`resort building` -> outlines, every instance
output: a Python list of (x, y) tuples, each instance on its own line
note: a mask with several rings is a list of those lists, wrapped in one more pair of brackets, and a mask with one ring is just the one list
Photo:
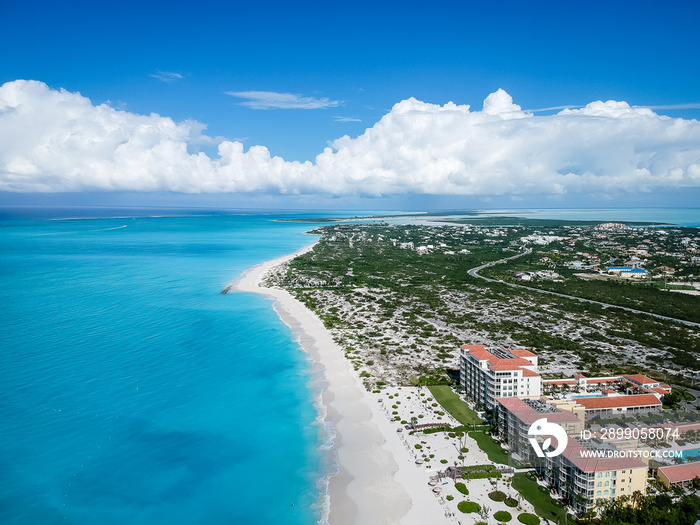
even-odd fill
[(603, 388), (610, 386), (619, 385), (621, 380), (621, 376), (610, 376), (589, 378), (580, 374), (575, 374), (572, 379), (557, 379), (543, 380), (543, 386), (552, 388), (559, 390), (575, 390), (581, 392)]
[(466, 395), (470, 397), (477, 403), (481, 403), (488, 409), (494, 409), (497, 404), (496, 399), (503, 397), (540, 397), (542, 380), (538, 373), (537, 355), (527, 350), (510, 350), (496, 347), (487, 349), (484, 345), (462, 345), (460, 356), (460, 382), (465, 389)]
[(586, 512), (604, 507), (611, 501), (622, 496), (630, 496), (635, 492), (646, 493), (647, 466), (641, 459), (629, 456), (623, 457), (614, 457), (615, 449), (608, 444), (597, 442), (585, 441), (586, 447), (574, 439), (569, 439), (568, 445), (561, 455), (546, 459), (545, 479), (576, 512)]
[(584, 429), (584, 421), (572, 411), (562, 411), (544, 397), (537, 399), (510, 398), (498, 398), (497, 418), (500, 437), (508, 446), (512, 458), (517, 460), (524, 465), (530, 464), (536, 461), (536, 455), (529, 441), (528, 431), (533, 422), (546, 417), (548, 422), (558, 423), (568, 434), (577, 435)]
[(693, 482), (694, 478), (700, 478), (700, 462), (692, 462), (692, 463), (663, 467), (659, 467), (656, 471), (657, 477), (662, 483), (668, 487), (685, 486)]
[(578, 373), (570, 379), (551, 379), (541, 381), (546, 392), (598, 392), (602, 395), (617, 395), (615, 388), (626, 390), (626, 394), (653, 394), (659, 399), (671, 392), (671, 386), (641, 374), (624, 375), (588, 378)]
[(659, 381), (650, 378), (642, 374), (635, 374), (631, 375), (622, 375), (622, 381), (634, 389), (643, 392), (656, 394), (658, 399), (671, 392), (671, 388), (669, 384), (664, 384)]
[(618, 415), (639, 412), (647, 412), (660, 409), (662, 404), (658, 397), (653, 394), (621, 395), (616, 394), (609, 394), (596, 397), (582, 397), (576, 398), (576, 402), (585, 408), (586, 417), (601, 415)]
[(612, 275), (616, 275), (620, 277), (629, 278), (646, 278), (647, 274), (646, 270), (638, 267), (626, 266), (620, 266), (616, 267), (608, 267), (607, 272)]

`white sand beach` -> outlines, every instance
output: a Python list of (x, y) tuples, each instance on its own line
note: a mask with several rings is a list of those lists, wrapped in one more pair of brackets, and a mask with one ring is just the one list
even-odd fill
[(326, 419), (334, 424), (336, 432), (335, 446), (341, 471), (330, 479), (329, 489), (331, 502), (329, 520), (332, 525), (359, 524), (366, 525), (383, 524), (456, 523), (445, 515), (445, 509), (427, 487), (428, 476), (424, 467), (415, 465), (415, 460), (397, 432), (398, 425), (390, 421), (383, 411), (378, 399), (367, 392), (340, 348), (317, 316), (284, 290), (261, 287), (261, 280), (271, 268), (311, 249), (312, 244), (293, 254), (262, 263), (244, 272), (234, 284), (236, 291), (263, 294), (270, 297), (279, 316), (294, 332), (305, 349), (322, 368), (328, 385), (323, 394), (323, 401), (327, 409)]

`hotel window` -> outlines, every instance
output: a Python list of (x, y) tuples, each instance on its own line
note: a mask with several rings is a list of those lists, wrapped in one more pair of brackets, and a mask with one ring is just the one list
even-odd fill
[(601, 491), (596, 491), (596, 496), (599, 497), (601, 496)]
[(602, 482), (598, 482), (597, 485), (597, 487), (602, 487)]
[(598, 472), (598, 473), (597, 477), (600, 478), (602, 478), (603, 475), (602, 472)]
[(604, 486), (607, 487), (611, 484), (610, 483), (609, 481), (605, 481), (605, 482)]
[(609, 495), (609, 490), (604, 490), (604, 494), (602, 495), (607, 496)]
[(609, 472), (605, 472), (605, 477), (608, 478), (610, 477), (610, 472), (608, 471)]

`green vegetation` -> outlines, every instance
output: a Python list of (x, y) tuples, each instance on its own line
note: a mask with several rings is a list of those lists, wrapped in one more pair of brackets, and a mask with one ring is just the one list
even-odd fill
[(450, 386), (438, 385), (440, 386), (430, 386), (428, 387), (437, 402), (449, 413), (463, 425), (467, 426), (484, 424), (483, 422), (473, 410), (453, 392)]
[(467, 501), (463, 501), (458, 504), (458, 509), (463, 513), (473, 513), (481, 511), (481, 506), (475, 502)]
[(504, 492), (500, 491), (494, 491), (490, 493), (489, 494), (489, 498), (494, 501), (499, 502), (503, 502), (505, 501), (507, 496)]
[(470, 430), (470, 428), (465, 426), (451, 427), (448, 425), (440, 427), (436, 427), (422, 430), (423, 434), (429, 434), (441, 432), (448, 432), (449, 437), (455, 437), (455, 432), (464, 432)]
[(505, 511), (497, 511), (493, 516), (496, 521), (501, 522), (508, 522), (512, 519), (512, 515), (509, 512)]
[[(546, 219), (535, 219), (524, 217), (510, 216), (488, 217), (482, 217), (476, 216), (468, 218), (443, 220), (449, 222), (460, 224), (467, 224), (483, 226), (498, 226), (527, 227), (531, 228), (535, 227), (558, 228), (564, 226), (597, 226), (602, 221), (574, 220)], [(650, 223), (638, 222), (623, 222), (629, 226), (638, 226), (651, 225)]]
[(461, 467), (461, 470), (467, 472), (493, 471), (495, 471), (497, 467), (491, 464), (483, 464), (481, 465), (476, 465)]
[(502, 474), (496, 470), (496, 466), (491, 464), (485, 464), (481, 465), (476, 465), (459, 467), (463, 471), (462, 479), (476, 479), (497, 478), (501, 478)]
[(678, 388), (673, 390), (670, 394), (666, 394), (663, 399), (664, 408), (668, 408), (676, 410), (680, 410), (685, 403), (694, 401), (695, 397), (691, 394), (684, 388)]
[[(681, 368), (700, 369), (700, 328), (538, 292), (532, 286), (684, 319), (700, 320), (700, 298), (660, 288), (660, 279), (673, 281), (667, 286), (681, 287), (700, 274), (700, 266), (687, 248), (696, 246), (700, 239), (698, 229), (670, 228), (640, 228), (620, 230), (597, 230), (578, 222), (570, 224), (553, 222), (537, 224), (518, 219), (473, 222), (474, 227), (335, 223), (314, 230), (324, 235), (313, 250), (290, 261), (287, 271), (271, 277), (271, 282), (287, 289), (334, 329), (334, 336), (370, 391), (384, 384), (430, 384), (447, 388), (456, 379), (448, 373), (459, 347), (467, 333), (479, 334), (481, 340), (502, 341), (507, 337), (539, 354), (543, 363), (555, 357), (567, 359), (583, 373), (600, 375), (642, 372), (653, 377), (654, 371), (670, 363), (680, 371), (667, 377), (666, 381), (682, 383)], [(649, 283), (615, 279), (592, 272), (594, 266), (623, 265), (633, 252), (649, 260), (646, 267), (656, 280)], [(523, 289), (471, 277), (468, 269), (520, 253), (527, 245), (533, 253), (483, 270), (482, 274), (515, 282), (514, 271), (529, 271), (536, 275)], [(531, 236), (546, 236), (555, 240), (542, 245), (529, 244)], [(464, 425), (479, 424), (471, 414), (459, 419)], [(636, 357), (627, 354), (626, 349), (637, 346)], [(675, 274), (670, 278), (663, 267), (674, 268)], [(436, 399), (450, 412), (450, 408), (435, 394)], [(576, 275), (587, 270), (586, 280)]]
[(497, 471), (493, 471), (489, 472), (478, 472), (466, 473), (462, 475), (463, 479), (476, 479), (497, 478), (501, 478), (502, 474)]
[(415, 379), (415, 386), (421, 385), (425, 386), (444, 385), (452, 385), (454, 382), (445, 372), (444, 370), (437, 370), (435, 371), (421, 376)]
[(507, 497), (505, 500), (505, 504), (509, 507), (514, 508), (518, 506), (518, 501), (515, 499), (511, 497)]
[[(528, 502), (532, 504), (537, 514), (542, 517), (557, 522), (561, 520), (562, 524), (566, 518), (566, 511), (562, 508), (558, 508), (552, 504), (551, 499), (548, 493), (544, 493), (539, 490), (539, 486), (536, 481), (528, 479), (523, 472), (514, 474), (513, 478), (512, 485)], [(521, 516), (531, 516), (533, 515), (521, 514), (518, 519), (523, 523), (529, 523), (523, 521)]]
[(460, 482), (458, 482), (455, 484), (455, 488), (461, 493), (468, 496), (469, 492), (465, 484)]
[(528, 513), (522, 513), (518, 516), (518, 520), (525, 525), (540, 525), (540, 519), (538, 516)]
[(600, 517), (600, 523), (607, 525), (624, 525), (628, 524), (645, 525), (693, 525), (700, 516), (700, 496), (694, 494), (684, 496), (676, 501), (669, 494), (661, 494), (654, 496), (644, 496), (636, 494), (631, 497), (637, 502), (636, 506), (626, 504), (626, 499), (620, 498), (614, 500), (613, 504), (605, 508)]
[(497, 441), (495, 444), (493, 438), (482, 431), (474, 431), (469, 432), (469, 436), (475, 439), (480, 449), (486, 453), (490, 461), (495, 463), (508, 464), (509, 462), (509, 457), (505, 451)]
[[(542, 262), (543, 254), (535, 251), (529, 254), (511, 261), (486, 268), (480, 272), (482, 276), (531, 287), (543, 289), (643, 311), (696, 322), (700, 322), (699, 298), (695, 296), (680, 294), (673, 294), (673, 301), (669, 297), (669, 293), (663, 289), (695, 289), (691, 286), (683, 285), (670, 285), (658, 282), (652, 283), (635, 279), (594, 278), (582, 279), (575, 274), (582, 272), (581, 268), (573, 268), (556, 262), (563, 262), (561, 253), (551, 253), (551, 246), (546, 253), (549, 262)], [(553, 262), (556, 266), (556, 273), (560, 275), (561, 279), (535, 279), (527, 281), (518, 281), (515, 276), (516, 271), (534, 272), (551, 269)], [(587, 252), (594, 250), (581, 244), (580, 250)], [(603, 258), (608, 259), (602, 252), (597, 252)], [(596, 273), (591, 273), (591, 277), (600, 277)]]
[[(664, 292), (654, 285), (623, 281), (599, 280), (588, 280), (572, 278), (563, 282), (544, 281), (528, 281), (517, 283), (525, 285), (614, 305), (627, 307), (647, 312), (696, 322), (700, 322), (700, 314), (697, 309), (698, 303), (697, 297), (683, 294), (673, 294), (673, 300), (669, 300), (669, 294)], [(495, 266), (482, 273), (486, 277), (502, 279), (508, 281), (515, 281), (510, 276), (515, 272), (514, 268), (520, 266), (517, 261), (501, 266)]]

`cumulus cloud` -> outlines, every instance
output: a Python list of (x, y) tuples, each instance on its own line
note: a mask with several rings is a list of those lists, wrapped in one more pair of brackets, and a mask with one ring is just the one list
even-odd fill
[(337, 107), (340, 101), (334, 101), (327, 98), (323, 98), (305, 97), (299, 94), (283, 93), (264, 91), (252, 91), (234, 92), (230, 91), (225, 94), (238, 98), (244, 99), (243, 105), (255, 109), (323, 109), (331, 107)]
[[(346, 136), (336, 139), (311, 162), (291, 162), (271, 155), (265, 146), (253, 146), (246, 151), (240, 142), (208, 138), (203, 124), (192, 121), (177, 122), (155, 114), (138, 115), (103, 105), (96, 106), (80, 94), (51, 89), (36, 81), (13, 81), (0, 87), (0, 191), (45, 192), (96, 190), (171, 191), (194, 193), (261, 192), (280, 194), (378, 195), (415, 194), (470, 195), (520, 195), (654, 191), (659, 188), (700, 187), (700, 123), (695, 120), (674, 119), (656, 114), (650, 109), (615, 101), (596, 101), (580, 108), (565, 109), (554, 115), (537, 116), (520, 108), (502, 89), (488, 96), (480, 110), (457, 104), (434, 105), (411, 98), (398, 103), (378, 122), (356, 138)], [(218, 155), (211, 158), (203, 153), (191, 153), (194, 144), (218, 144)]]
[(175, 72), (161, 71), (157, 71), (159, 72), (153, 74), (149, 74), (150, 77), (154, 78), (167, 83), (173, 82), (184, 78), (182, 74)]

